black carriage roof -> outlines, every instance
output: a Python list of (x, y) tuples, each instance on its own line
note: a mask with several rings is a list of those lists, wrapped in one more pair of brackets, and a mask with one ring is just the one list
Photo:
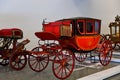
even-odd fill
[(58, 21), (71, 20), (83, 19), (86, 20), (98, 20), (102, 21), (99, 19), (87, 17), (71, 17), (73, 18), (68, 18), (57, 20)]

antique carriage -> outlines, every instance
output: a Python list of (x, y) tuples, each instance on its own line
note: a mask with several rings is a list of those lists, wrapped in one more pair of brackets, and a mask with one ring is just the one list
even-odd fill
[(110, 40), (113, 42), (112, 47), (113, 45), (113, 49), (117, 46), (119, 46), (120, 48), (120, 16), (117, 15), (115, 18), (115, 22), (111, 22), (109, 25), (110, 31), (110, 35), (108, 35)]
[(28, 62), (31, 69), (37, 72), (39, 72), (45, 69), (50, 61), (53, 61), (52, 65), (52, 69), (55, 76), (60, 79), (64, 79), (70, 76), (73, 71), (75, 63), (75, 59), (80, 62), (84, 61), (87, 57), (87, 53), (93, 51), (93, 50), (97, 53), (99, 53), (99, 57), (100, 63), (104, 66), (108, 65), (111, 60), (112, 54), (112, 45), (111, 41), (106, 39), (102, 39), (101, 35), (100, 34), (101, 24), (101, 20), (93, 18), (79, 17), (74, 17), (76, 18), (71, 18), (58, 20), (53, 22), (45, 23), (45, 21), (43, 21), (43, 32), (36, 32), (35, 35), (40, 39), (38, 42), (39, 46), (36, 47), (31, 51), (29, 56), (28, 57)]
[(28, 42), (29, 44), (29, 40), (27, 39), (19, 43), (18, 44), (18, 40), (23, 38), (23, 34), (22, 30), (21, 30), (17, 28), (13, 28), (9, 29), (1, 29), (0, 32), (0, 65), (5, 66), (9, 64), (10, 64), (11, 68), (15, 69), (16, 70), (20, 70), (24, 68), (27, 62), (27, 60), (26, 53), (24, 49), (24, 44), (25, 46)]

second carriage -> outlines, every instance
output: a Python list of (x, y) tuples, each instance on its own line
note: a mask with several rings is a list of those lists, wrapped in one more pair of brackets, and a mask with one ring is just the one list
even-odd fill
[(115, 18), (115, 21), (111, 22), (110, 22), (109, 26), (110, 30), (110, 34), (104, 36), (106, 37), (106, 38), (112, 41), (112, 47), (114, 50), (117, 46), (118, 47), (120, 48), (120, 16), (118, 14)]
[(26, 58), (27, 53), (25, 49), (24, 48), (25, 45), (30, 42), (28, 39), (24, 40), (23, 41), (19, 43), (18, 40), (22, 39), (23, 37), (23, 33), (21, 29), (15, 28), (12, 28), (8, 29), (0, 29), (0, 65), (5, 66), (9, 64), (10, 64), (10, 67), (16, 70), (20, 70), (24, 68), (27, 63), (27, 56)]
[(35, 35), (40, 39), (38, 42), (39, 46), (36, 47), (31, 51), (29, 56), (28, 57), (28, 62), (31, 69), (37, 72), (39, 72), (45, 69), (50, 61), (52, 61), (52, 69), (55, 76), (60, 79), (64, 79), (70, 76), (73, 71), (75, 64), (75, 59), (80, 62), (84, 61), (87, 57), (87, 53), (93, 51), (94, 51), (97, 53), (99, 53), (99, 57), (100, 63), (104, 66), (108, 65), (111, 60), (112, 54), (112, 44), (110, 40), (104, 39), (100, 39), (102, 38), (100, 34), (101, 25), (101, 21), (100, 19), (81, 17), (74, 17), (76, 18), (71, 18), (58, 20), (53, 22), (45, 23), (45, 21), (43, 21), (43, 31), (41, 32), (36, 32)]

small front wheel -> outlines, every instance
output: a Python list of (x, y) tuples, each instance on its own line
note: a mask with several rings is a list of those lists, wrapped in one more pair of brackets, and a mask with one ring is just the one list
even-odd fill
[[(43, 71), (47, 66), (49, 62), (49, 55), (45, 53), (47, 52), (43, 52), (45, 51), (40, 47), (34, 47), (36, 48), (32, 49), (33, 54), (29, 54), (28, 57), (28, 62), (29, 66), (33, 71), (38, 72)], [(36, 53), (36, 54), (35, 55), (35, 53)]]
[(26, 55), (21, 52), (22, 53), (17, 53), (13, 54), (10, 58), (10, 64), (11, 68), (16, 69), (14, 70), (19, 70), (23, 69), (26, 65), (27, 63), (27, 59)]

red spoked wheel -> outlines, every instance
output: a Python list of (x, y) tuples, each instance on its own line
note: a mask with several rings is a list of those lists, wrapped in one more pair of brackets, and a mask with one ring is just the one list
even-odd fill
[(0, 59), (0, 65), (5, 66), (7, 66), (9, 63), (9, 59)]
[(73, 53), (69, 50), (66, 49), (61, 51), (60, 52), (59, 54), (55, 56), (54, 61), (53, 59), (52, 69), (55, 76), (60, 79), (65, 79), (70, 76), (73, 71), (74, 67), (75, 61)]
[[(49, 62), (49, 55), (47, 54), (46, 53), (43, 49), (42, 47), (35, 47), (32, 51), (38, 54), (32, 54), (28, 55), (28, 62), (29, 66), (33, 71), (38, 72), (43, 71), (47, 66)], [(39, 54), (40, 53), (42, 54)]]
[(112, 49), (112, 45), (111, 41), (107, 40), (106, 40), (104, 41), (103, 41), (101, 45), (99, 57), (100, 63), (104, 66), (108, 65), (110, 63), (112, 56), (112, 51), (113, 53)]
[(9, 58), (4, 55), (3, 54), (7, 53), (3, 51), (5, 50), (2, 51), (1, 49), (0, 53), (1, 51), (0, 56), (0, 65), (5, 66), (7, 66), (9, 63)]
[(16, 53), (11, 56), (10, 59), (9, 63), (10, 63), (11, 68), (16, 69), (14, 70), (19, 70), (23, 69), (26, 65), (27, 63), (27, 59), (26, 55), (22, 52), (20, 53)]
[(85, 61), (85, 60), (87, 57), (87, 53), (77, 52), (79, 53), (76, 53), (74, 54), (77, 61), (81, 62)]

